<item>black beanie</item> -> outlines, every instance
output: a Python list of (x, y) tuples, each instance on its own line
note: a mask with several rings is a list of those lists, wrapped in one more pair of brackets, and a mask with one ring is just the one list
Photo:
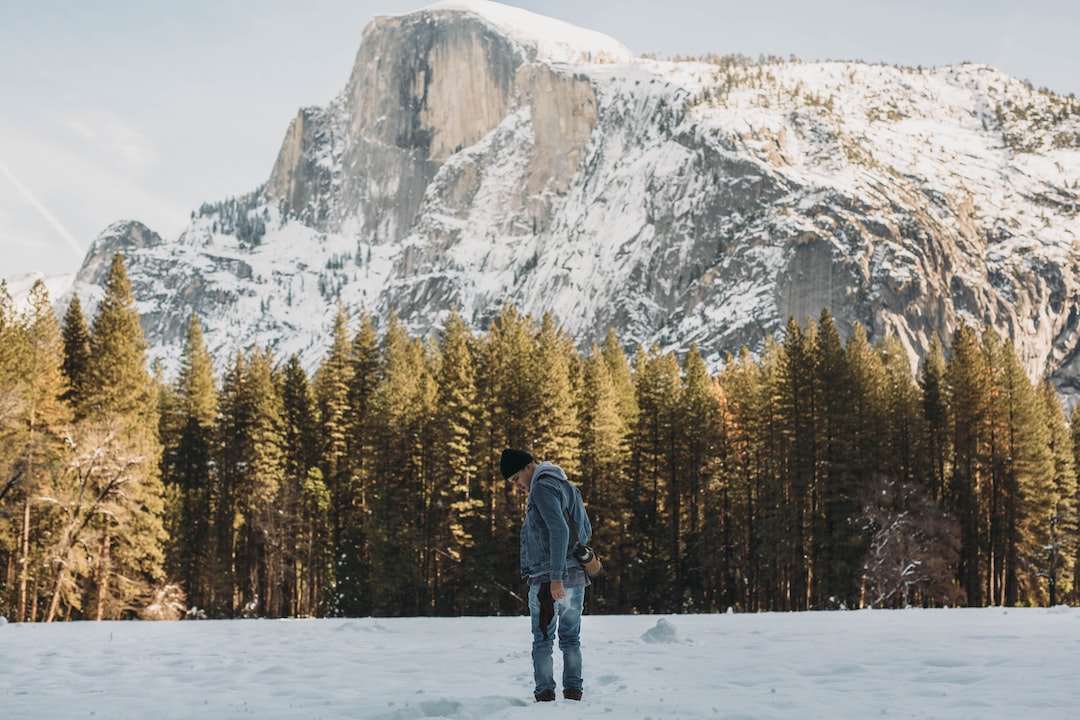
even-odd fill
[(524, 451), (513, 449), (505, 449), (502, 453), (500, 463), (500, 467), (501, 473), (504, 479), (508, 479), (513, 475), (525, 467), (534, 460), (530, 454)]

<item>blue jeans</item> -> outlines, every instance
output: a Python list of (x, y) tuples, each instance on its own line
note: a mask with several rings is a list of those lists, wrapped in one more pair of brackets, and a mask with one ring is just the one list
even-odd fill
[(560, 650), (563, 654), (563, 689), (583, 689), (580, 643), (580, 629), (585, 587), (565, 588), (567, 597), (554, 602), (555, 613), (547, 629), (547, 640), (539, 623), (540, 607), (539, 594), (540, 584), (530, 585), (529, 594), (529, 604), (533, 639), (532, 656), (536, 694), (555, 689), (553, 665), (553, 645), (557, 630)]

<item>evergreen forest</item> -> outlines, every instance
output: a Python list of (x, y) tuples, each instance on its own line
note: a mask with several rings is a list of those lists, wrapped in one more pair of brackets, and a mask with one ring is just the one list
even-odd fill
[(42, 282), (19, 311), (0, 284), (0, 615), (19, 622), (122, 618), (491, 615), (524, 613), (524, 586), (518, 568), (518, 532), (525, 502), (502, 481), (497, 464), (503, 447), (519, 447), (562, 466), (582, 491), (606, 570), (586, 596), (590, 613), (740, 612), (919, 606), (1051, 605), (1080, 602), (1077, 485), (1080, 415), (1069, 418), (1052, 385), (1028, 377), (1012, 345), (987, 329), (961, 325), (952, 337), (935, 342), (917, 371), (895, 337), (872, 346), (859, 326), (844, 341), (828, 312), (789, 325), (756, 356), (744, 349), (713, 375), (694, 346), (680, 356), (655, 347), (626, 350), (614, 332), (585, 352), (547, 316), (536, 320), (507, 305), (482, 333), (471, 330), (457, 313), (449, 313), (434, 337), (415, 337), (392, 315), (379, 326), (367, 311), (352, 317), (340, 303), (318, 368), (260, 347), (235, 351), (218, 377), (197, 317), (191, 317), (175, 378), (151, 365), (122, 256), (115, 255), (97, 314), (88, 321), (76, 296), (60, 320)]

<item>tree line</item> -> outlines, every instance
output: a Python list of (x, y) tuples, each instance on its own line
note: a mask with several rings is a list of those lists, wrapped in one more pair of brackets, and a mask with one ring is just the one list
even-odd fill
[(548, 315), (538, 320), (508, 306), (479, 334), (451, 311), (434, 337), (414, 338), (392, 314), (381, 329), (367, 311), (352, 319), (340, 303), (319, 365), (310, 375), (295, 355), (282, 361), (265, 347), (235, 352), (219, 380), (197, 317), (191, 317), (176, 378), (147, 367), (146, 348), (121, 255), (114, 257), (99, 311), (89, 326), (75, 297), (61, 323), (40, 283), (22, 313), (0, 291), (0, 612), (17, 621), (196, 616), (201, 617), (510, 614), (524, 610), (516, 547), (523, 503), (498, 476), (498, 456), (505, 446), (519, 447), (559, 464), (582, 489), (606, 569), (588, 596), (592, 612), (700, 612), (957, 605), (1035, 605), (1078, 601), (1077, 413), (1070, 423), (1051, 384), (1029, 380), (1013, 347), (990, 330), (961, 325), (946, 348), (935, 340), (916, 373), (896, 337), (871, 345), (860, 326), (843, 342), (828, 310), (768, 341), (758, 357), (744, 349), (714, 375), (693, 346), (682, 358), (653, 346), (626, 354), (615, 333), (583, 353)]

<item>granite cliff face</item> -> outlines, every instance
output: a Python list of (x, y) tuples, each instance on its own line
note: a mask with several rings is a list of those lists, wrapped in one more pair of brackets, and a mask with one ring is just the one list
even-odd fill
[[(124, 249), (153, 352), (174, 366), (189, 313), (199, 312), (211, 349), (222, 364), (231, 352), (257, 342), (317, 362), (338, 296), (349, 308), (397, 313), (416, 333), (437, 329), (452, 306), (481, 329), (506, 301), (536, 315), (547, 311), (585, 347), (614, 326), (627, 344), (656, 342), (679, 351), (696, 342), (714, 368), (744, 344), (756, 351), (793, 316), (801, 322), (828, 307), (843, 333), (861, 322), (873, 341), (894, 333), (917, 364), (935, 331), (948, 339), (960, 322), (989, 324), (1014, 341), (1032, 376), (1049, 374), (1066, 394), (1080, 393), (1080, 265), (1077, 184), (1080, 179), (1080, 103), (1039, 91), (983, 65), (924, 70), (849, 63), (752, 62), (730, 57), (678, 63), (635, 58), (614, 40), (509, 7), (475, 2), (444, 2), (409, 15), (377, 18), (366, 28), (348, 85), (327, 108), (305, 108), (292, 120), (268, 183), (243, 198), (203, 206), (179, 239), (95, 242), (75, 289), (91, 296), (107, 252)], [(142, 230), (113, 226), (109, 237), (150, 237)]]
[[(279, 201), (283, 209), (323, 231), (348, 234), (376, 242), (399, 242), (410, 233), (423, 206), (425, 190), (449, 158), (478, 144), (513, 113), (527, 108), (531, 118), (533, 155), (521, 179), (513, 212), (526, 212), (529, 221), (549, 219), (550, 210), (530, 200), (548, 189), (566, 192), (597, 121), (595, 90), (587, 77), (558, 71), (538, 56), (542, 48), (517, 42), (491, 21), (450, 4), (450, 9), (434, 9), (406, 16), (379, 18), (367, 27), (348, 86), (329, 111), (303, 109), (293, 121), (265, 191), (266, 198)], [(461, 177), (449, 199), (460, 206), (476, 189)], [(629, 52), (618, 48), (612, 59), (630, 59)]]

